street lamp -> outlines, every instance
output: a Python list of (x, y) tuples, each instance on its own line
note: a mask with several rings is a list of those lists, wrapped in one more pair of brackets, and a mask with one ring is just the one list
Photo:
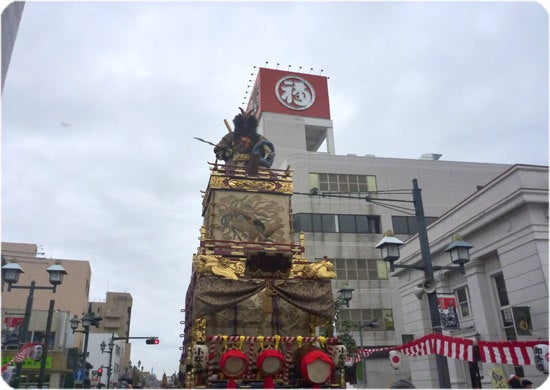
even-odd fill
[[(380, 242), (375, 247), (381, 249), (381, 256), (383, 260), (389, 263), (390, 269), (391, 272), (395, 271), (395, 268), (412, 268), (420, 270), (424, 270), (426, 265), (415, 265), (401, 264), (397, 265), (393, 262), (401, 257), (399, 248), (404, 242), (396, 238), (391, 230), (388, 230)], [(449, 253), (451, 257), (451, 262), (456, 266), (436, 266), (432, 265), (432, 270), (441, 270), (446, 269), (455, 270), (464, 273), (464, 265), (470, 260), (469, 249), (474, 246), (462, 240), (462, 237), (457, 233), (453, 238), (451, 243), (446, 247), (444, 251)]]
[[(433, 270), (452, 269), (464, 273), (464, 264), (469, 261), (469, 249), (473, 247), (471, 244), (463, 241), (461, 237), (457, 235), (453, 238), (453, 242), (446, 247), (445, 251), (450, 253), (454, 266), (434, 266), (432, 262), (427, 234), (426, 223), (421, 194), (421, 190), (419, 189), (417, 179), (412, 179), (413, 187), (412, 194), (420, 244), (422, 265), (397, 264), (393, 262), (399, 258), (399, 247), (404, 243), (396, 238), (391, 231), (386, 233), (384, 238), (375, 247), (380, 248), (383, 259), (389, 263), (390, 271), (393, 272), (395, 268), (412, 268), (424, 271), (425, 281), (433, 281)], [(434, 287), (433, 291), (427, 291), (428, 301), (432, 326), (432, 330), (437, 333), (441, 333), (441, 323), (437, 301), (437, 294)], [(447, 359), (443, 356), (436, 354), (436, 362), (439, 384), (439, 388), (450, 388), (450, 382)], [(383, 199), (387, 201), (391, 201), (391, 199)]]
[[(76, 313), (73, 317), (69, 322), (73, 333), (82, 333), (85, 335), (84, 342), (84, 346), (82, 354), (82, 366), (86, 373), (86, 377), (89, 377), (88, 373), (87, 364), (86, 360), (88, 355), (88, 346), (89, 334), (90, 326), (93, 325), (97, 327), (99, 326), (99, 322), (102, 318), (95, 315), (91, 310), (91, 303), (88, 308), (88, 312), (84, 314), (80, 321)], [(81, 322), (84, 330), (76, 330)]]
[(346, 304), (346, 307), (349, 307), (349, 302), (352, 298), (352, 294), (354, 290), (353, 288), (349, 286), (349, 284), (345, 283), (340, 290), (337, 290), (340, 294), (339, 298)]
[[(338, 292), (340, 293), (339, 300), (346, 302), (346, 307), (349, 307), (349, 301), (353, 299), (353, 293), (354, 289), (352, 288), (346, 283)], [(360, 348), (364, 349), (362, 329), (366, 327), (371, 328), (375, 328), (380, 326), (380, 323), (375, 319), (364, 324), (362, 321), (358, 323)], [(364, 358), (361, 359), (361, 364), (363, 375), (363, 381), (365, 385), (367, 381), (366, 362)]]
[(8, 284), (8, 293), (12, 288), (17, 289), (37, 289), (43, 289), (52, 290), (55, 294), (57, 285), (62, 284), (63, 276), (68, 273), (64, 269), (61, 264), (56, 263), (46, 269), (49, 274), (49, 281), (52, 286), (43, 287), (35, 285), (35, 281), (32, 281), (30, 286), (14, 286), (12, 285), (18, 283), (20, 274), (24, 272), (17, 262), (11, 262), (1, 267), (2, 269), (2, 274), (4, 282)]
[[(106, 341), (102, 341), (100, 345), (100, 349), (102, 353), (109, 353), (109, 362), (107, 372), (107, 382), (106, 387), (109, 388), (111, 375), (112, 356), (114, 345), (113, 337), (112, 336), (108, 344), (104, 343)], [(106, 345), (108, 345), (109, 349), (108, 351), (105, 351)]]
[[(46, 269), (49, 274), (49, 281), (52, 286), (36, 286), (35, 280), (32, 280), (29, 286), (14, 285), (19, 281), (20, 274), (24, 272), (20, 265), (14, 262), (1, 266), (3, 281), (8, 284), (8, 293), (12, 289), (29, 289), (29, 294), (27, 298), (22, 331), (20, 335), (20, 345), (21, 345), (27, 342), (28, 331), (34, 296), (34, 291), (37, 289), (50, 290), (55, 294), (57, 286), (61, 284), (63, 280), (63, 276), (67, 273), (60, 263), (55, 263)], [(14, 378), (14, 388), (19, 387), (19, 382), (23, 363), (16, 363), (16, 370)]]

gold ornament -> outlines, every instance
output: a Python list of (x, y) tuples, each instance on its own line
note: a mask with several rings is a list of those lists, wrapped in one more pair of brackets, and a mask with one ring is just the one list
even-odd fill
[(294, 277), (312, 278), (327, 279), (325, 278), (331, 279), (336, 277), (334, 266), (329, 260), (325, 258), (320, 261), (303, 264), (293, 263), (291, 270), (290, 275)]

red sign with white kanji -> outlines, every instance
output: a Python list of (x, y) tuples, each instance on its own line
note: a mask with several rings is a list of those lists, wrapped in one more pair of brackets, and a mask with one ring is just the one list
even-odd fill
[(328, 93), (327, 77), (316, 75), (293, 72), (264, 68), (260, 68), (257, 77), (248, 105), (247, 110), (255, 107), (257, 118), (264, 112), (269, 112), (309, 117), (314, 118), (330, 119), (330, 113)]

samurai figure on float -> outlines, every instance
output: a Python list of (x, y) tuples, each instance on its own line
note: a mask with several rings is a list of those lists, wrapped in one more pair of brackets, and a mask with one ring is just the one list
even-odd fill
[[(258, 121), (252, 110), (246, 111), (239, 107), (241, 113), (235, 116), (233, 120), (234, 130), (225, 135), (213, 149), (217, 159), (223, 160), (227, 165), (247, 165), (256, 159), (262, 167), (270, 168), (273, 162), (275, 155), (275, 150), (274, 145), (263, 136), (257, 133)], [(230, 131), (230, 126), (226, 124)]]

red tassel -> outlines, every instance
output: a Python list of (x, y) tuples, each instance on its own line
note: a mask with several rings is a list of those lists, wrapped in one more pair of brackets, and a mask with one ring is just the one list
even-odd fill
[(235, 389), (237, 388), (236, 383), (234, 378), (230, 378), (228, 382), (227, 383), (227, 389)]
[(270, 389), (274, 389), (274, 381), (273, 376), (266, 376), (264, 381), (264, 385), (263, 388)]

